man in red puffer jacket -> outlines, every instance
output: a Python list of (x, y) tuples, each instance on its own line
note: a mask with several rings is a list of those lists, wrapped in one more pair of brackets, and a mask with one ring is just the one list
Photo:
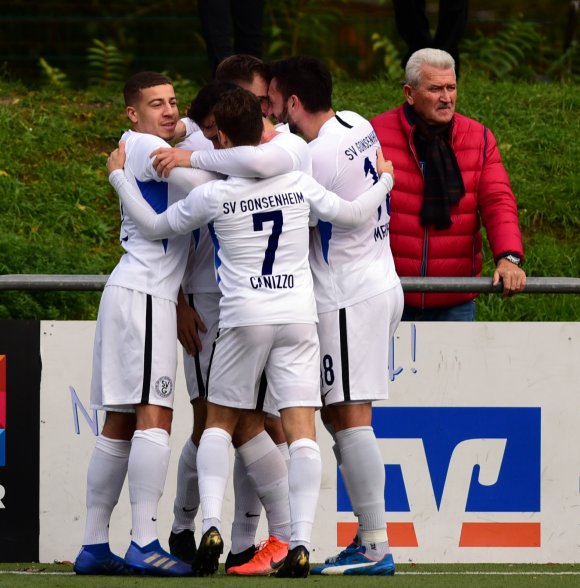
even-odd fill
[[(391, 193), (390, 241), (398, 276), (457, 277), (479, 276), (482, 268), (482, 240), (479, 226), (484, 225), (496, 265), (492, 283), (503, 281), (505, 295), (510, 296), (523, 290), (526, 282), (525, 272), (519, 267), (524, 255), (515, 198), (494, 137), (491, 131), (478, 122), (455, 112), (457, 92), (453, 57), (443, 51), (429, 48), (416, 51), (406, 65), (405, 103), (372, 119), (371, 123), (377, 133), (385, 158), (392, 160), (397, 173), (397, 181)], [(475, 293), (418, 293), (405, 294), (405, 309), (402, 320), (475, 320)]]

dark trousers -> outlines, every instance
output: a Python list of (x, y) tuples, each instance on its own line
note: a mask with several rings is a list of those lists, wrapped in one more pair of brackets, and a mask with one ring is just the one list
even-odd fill
[(198, 10), (202, 35), (206, 43), (208, 59), (214, 73), (218, 64), (225, 58), (234, 54), (247, 54), (262, 58), (262, 51), (263, 35), (262, 30), (263, 22), (264, 0), (198, 0)]
[(422, 321), (475, 321), (476, 313), (475, 299), (471, 301), (453, 306), (443, 307), (434, 307), (422, 309), (405, 305), (401, 320), (404, 321), (411, 321), (415, 322)]
[(410, 55), (417, 50), (428, 47), (441, 49), (451, 54), (456, 63), (456, 74), (459, 74), (459, 54), (458, 45), (467, 25), (468, 13), (468, 0), (440, 0), (437, 29), (434, 38), (431, 34), (425, 8), (425, 0), (393, 0), (393, 5), (397, 29), (400, 35), (407, 44), (408, 50), (402, 61), (402, 67), (404, 68)]

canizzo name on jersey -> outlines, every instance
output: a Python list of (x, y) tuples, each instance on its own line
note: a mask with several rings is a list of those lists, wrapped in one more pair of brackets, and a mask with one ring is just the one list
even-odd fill
[(287, 193), (258, 197), (245, 199), (238, 201), (231, 201), (223, 202), (223, 214), (233, 214), (237, 211), (242, 213), (246, 212), (250, 212), (283, 206), (303, 203), (305, 200), (302, 192), (291, 192)]
[(279, 274), (275, 275), (250, 276), (250, 280), (251, 288), (256, 289), (264, 288), (271, 289), (290, 289), (294, 288), (294, 275), (290, 274)]

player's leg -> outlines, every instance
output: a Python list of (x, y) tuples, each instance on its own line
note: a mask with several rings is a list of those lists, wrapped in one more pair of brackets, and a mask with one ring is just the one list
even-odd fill
[(232, 435), (239, 417), (239, 410), (234, 408), (208, 402), (206, 426), (201, 438), (197, 457), (198, 467), (200, 499), (203, 518), (202, 525), (202, 536), (199, 543), (193, 566), (193, 573), (197, 576), (204, 576), (213, 574), (217, 571), (219, 558), (223, 550), (223, 541), (221, 537), (221, 515), (226, 486), (229, 475), (229, 449), (232, 439)]
[(320, 488), (322, 467), (319, 447), (316, 441), (314, 420), (315, 408), (320, 406), (319, 385), (319, 347), (315, 324), (290, 324), (278, 327), (278, 334), (266, 367), (266, 371), (270, 392), (281, 415), (282, 424), (289, 447), (290, 460), (288, 474), (291, 532), (288, 556), (275, 575), (282, 577), (305, 577), (309, 570), (309, 555), (311, 536)]
[[(75, 561), (74, 569), (77, 574), (105, 574), (128, 573), (123, 560), (111, 552), (109, 545), (109, 524), (112, 512), (118, 500), (126, 474), (132, 436), (135, 428), (135, 417), (133, 409), (129, 407), (107, 409), (105, 422), (101, 435), (97, 439), (87, 473), (87, 519), (82, 547)], [(122, 348), (122, 343), (116, 333), (117, 321), (124, 321), (123, 314), (130, 302), (130, 292), (122, 288), (109, 287), (104, 290), (100, 303), (94, 341), (91, 389), (91, 407), (97, 410), (106, 409), (108, 402), (123, 404), (125, 391), (109, 384), (117, 382), (124, 374), (123, 366), (119, 364), (118, 358)]]
[(322, 466), (319, 447), (315, 440), (314, 421), (314, 407), (289, 407), (281, 411), (284, 429), (289, 442), (290, 463), (288, 472), (289, 498), (291, 521), (291, 534), (287, 559), (276, 574), (281, 577), (305, 577), (309, 570), (309, 558), (311, 535), (320, 489)]
[[(109, 380), (110, 397), (106, 405), (113, 405), (120, 400), (135, 407), (136, 427), (132, 440), (128, 466), (128, 482), (132, 516), (132, 540), (125, 556), (125, 562), (133, 572), (150, 575), (182, 576), (191, 574), (191, 567), (162, 549), (159, 543), (156, 524), (158, 503), (163, 491), (170, 457), (169, 434), (171, 423), (177, 361), (175, 304), (171, 301), (154, 297), (140, 292), (117, 288), (125, 301), (120, 307), (113, 333), (109, 340), (123, 368)], [(119, 342), (115, 344), (110, 340), (116, 338)]]
[[(236, 448), (234, 466), (234, 516), (231, 532), (231, 549), (227, 556), (225, 564), (226, 572), (233, 568), (237, 568), (251, 561), (256, 551), (256, 533), (262, 508), (262, 503), (256, 490), (255, 483), (251, 478), (241, 456), (240, 447), (264, 430), (264, 418), (261, 412), (249, 417), (242, 413), (234, 438), (234, 444)], [(260, 378), (259, 399), (264, 395), (266, 387), (265, 378)]]
[(194, 565), (194, 572), (200, 575), (207, 575), (216, 572), (223, 543), (220, 536), (222, 504), (229, 472), (229, 446), (242, 409), (255, 409), (257, 386), (270, 346), (268, 329), (257, 327), (225, 328), (218, 336), (208, 376), (208, 410), (205, 430), (201, 438), (197, 459), (201, 505), (203, 518), (203, 536), (200, 542)]
[(354, 511), (358, 519), (358, 545), (351, 545), (326, 566), (313, 567), (312, 573), (333, 574), (342, 574), (360, 568), (360, 573), (372, 575), (389, 575), (394, 573), (394, 565), (388, 542), (384, 498), (385, 473), (383, 460), (371, 425), (372, 407), (369, 402), (359, 404), (339, 404), (330, 406), (331, 418), (335, 432), (334, 436), (341, 462), (340, 470)]
[(264, 424), (266, 432), (268, 433), (278, 448), (287, 466), (289, 465), (289, 456), (288, 447), (282, 426), (281, 419), (279, 415), (266, 414)]
[[(218, 328), (220, 293), (203, 293), (194, 295), (189, 293), (186, 297), (188, 304), (186, 310), (190, 312), (196, 311), (206, 327), (207, 332), (197, 332), (202, 344), (202, 350), (194, 355), (188, 354), (184, 347), (183, 356), (184, 372), (188, 392), (193, 409), (193, 434), (185, 441), (178, 463), (176, 489), (173, 511), (174, 515), (171, 532), (169, 539), (170, 552), (190, 564), (194, 561), (196, 549), (194, 534), (195, 530), (195, 518), (199, 509), (199, 496), (197, 466), (197, 450), (205, 426), (206, 412), (206, 378), (213, 346)], [(180, 298), (178, 304), (178, 334), (183, 329), (194, 328), (184, 312), (179, 312)]]
[(269, 535), (268, 539), (262, 543), (251, 560), (244, 564), (230, 567), (228, 573), (240, 575), (269, 575), (275, 571), (276, 564), (286, 557), (290, 535), (290, 518), (288, 498), (288, 468), (277, 446), (264, 429), (264, 414), (256, 411), (245, 411), (236, 430), (234, 443), (239, 443), (237, 453), (243, 462), (254, 492), (258, 497), (266, 512)]
[(226, 573), (231, 568), (243, 565), (252, 559), (256, 551), (256, 542), (255, 538), (262, 508), (262, 504), (249, 477), (238, 451), (236, 449), (233, 470), (234, 508), (234, 515), (231, 530), (231, 546), (225, 562)]
[[(282, 500), (275, 496), (273, 503), (266, 494), (260, 498), (256, 492), (255, 485), (248, 476), (237, 450), (234, 465), (234, 488), (235, 506), (231, 537), (232, 546), (225, 563), (226, 571), (237, 568), (230, 573), (241, 574), (267, 573), (262, 562), (279, 561), (281, 552), (286, 549), (290, 531), (288, 499)], [(233, 444), (238, 447), (264, 428), (275, 444), (287, 469), (289, 461), (288, 449), (278, 412), (274, 405), (269, 405), (266, 378), (263, 373), (259, 385), (257, 407), (262, 408), (266, 413), (258, 431), (244, 425), (243, 420), (239, 424)], [(269, 538), (260, 543), (260, 548), (256, 554), (255, 537), (259, 521), (259, 514), (263, 504), (266, 508), (269, 530)], [(275, 476), (284, 475), (279, 467), (262, 468), (264, 479), (255, 483), (273, 488), (276, 484)], [(277, 456), (270, 456), (278, 462)]]
[(130, 563), (137, 573), (153, 573), (146, 564), (145, 554), (158, 553), (158, 558), (162, 556), (157, 529), (158, 504), (163, 492), (170, 456), (169, 437), (172, 415), (172, 410), (167, 407), (152, 405), (140, 405), (136, 407), (137, 427), (134, 433), (128, 467), (128, 478), (132, 517), (132, 541), (125, 560)]
[[(197, 451), (198, 447), (193, 440), (193, 435), (188, 437), (183, 447), (178, 461), (177, 472), (176, 492), (173, 509), (174, 516), (171, 531), (168, 542), (171, 553), (189, 564), (193, 563), (197, 549), (194, 535), (195, 527), (195, 517), (199, 509), (199, 495), (197, 465)], [(198, 403), (204, 401), (197, 398)], [(193, 410), (195, 416), (195, 406)]]
[(132, 436), (135, 426), (135, 416), (131, 413), (123, 413), (107, 412), (102, 432), (97, 438), (88, 468), (86, 501), (87, 513), (83, 545), (75, 561), (74, 570), (77, 574), (123, 574), (128, 572), (123, 559), (112, 553), (109, 544), (109, 526), (112, 512), (117, 503), (126, 475)]
[(402, 293), (398, 287), (345, 309), (320, 315), (319, 330), (323, 370), (322, 394), (326, 404), (325, 417), (330, 424), (336, 446), (335, 451), (353, 509), (359, 520), (358, 545), (353, 544), (334, 558), (330, 558), (324, 565), (314, 567), (311, 573), (387, 575), (394, 573), (394, 566), (388, 543), (384, 497), (385, 475), (383, 460), (371, 425), (373, 400), (388, 399), (388, 359), (390, 336), (398, 324), (402, 309)]

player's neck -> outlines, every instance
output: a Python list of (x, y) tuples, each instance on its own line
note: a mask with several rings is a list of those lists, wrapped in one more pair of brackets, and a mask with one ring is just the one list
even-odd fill
[(336, 114), (332, 108), (327, 111), (322, 111), (308, 114), (303, 121), (301, 130), (305, 140), (309, 142), (318, 137), (318, 135), (322, 126)]

